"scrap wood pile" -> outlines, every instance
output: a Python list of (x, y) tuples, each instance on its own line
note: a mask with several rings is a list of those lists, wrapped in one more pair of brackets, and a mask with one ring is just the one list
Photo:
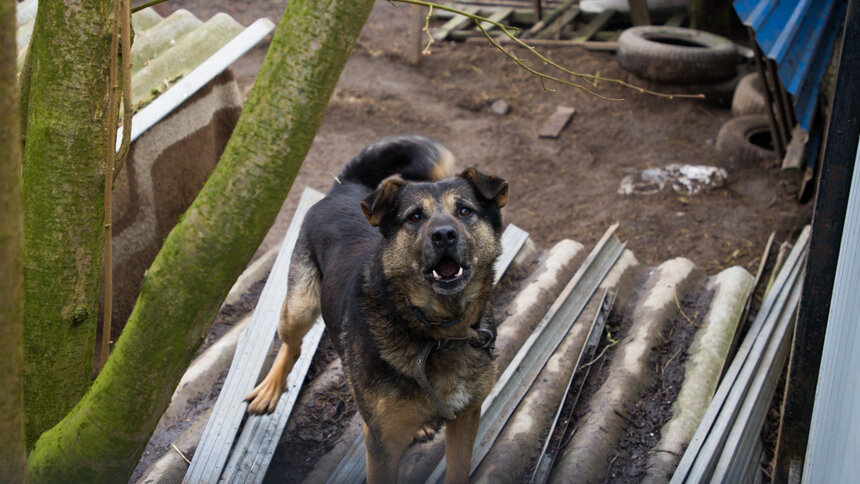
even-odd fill
[[(708, 277), (688, 259), (676, 258), (651, 268), (642, 264), (609, 229), (589, 253), (583, 245), (567, 239), (542, 252), (528, 242), (528, 234), (510, 225), (503, 236), (503, 254), (497, 265), (498, 381), (482, 407), (483, 416), (473, 454), (471, 478), (479, 481), (514, 480), (566, 482), (576, 475), (578, 482), (637, 480), (668, 481), (695, 433), (690, 457), (684, 456), (684, 472), (676, 481), (727, 471), (717, 463), (738, 461), (743, 469), (730, 468), (732, 477), (756, 474), (761, 446), (758, 436), (782, 362), (796, 300), (795, 291), (809, 233), (804, 232), (773, 283), (745, 337), (746, 310), (765, 269), (763, 263), (756, 278), (737, 266)], [(339, 361), (324, 348), (322, 323), (304, 339), (306, 351), (288, 379), (288, 389), (273, 415), (246, 417), (242, 398), (253, 386), (272, 343), (280, 302), (275, 295), (284, 293), (286, 265), (304, 212), (321, 194), (307, 192), (303, 198), (250, 323), (238, 344), (232, 366), (215, 407), (174, 443), (183, 456), (190, 456), (190, 466), (171, 448), (138, 482), (172, 482), (168, 475), (191, 482), (289, 480), (312, 482), (363, 482), (365, 467), (362, 422), (351, 401)], [(441, 482), (444, 478), (444, 426), (428, 440), (414, 443), (401, 462), (400, 476), (407, 482)], [(728, 440), (752, 452), (719, 455)]]
[[(454, 2), (448, 6), (509, 26), (515, 35), (531, 44), (579, 45), (596, 50), (614, 50), (623, 29), (633, 24), (651, 24), (651, 19), (643, 1), (644, 17), (635, 15), (600, 5), (589, 6), (587, 1), (582, 8), (579, 1), (539, 2), (527, 2), (506, 0), (472, 1)], [(461, 41), (484, 36), (471, 18), (436, 8), (433, 12), (434, 20), (430, 28), (435, 41)], [(667, 26), (680, 26), (686, 19), (685, 9), (672, 8), (658, 11), (655, 20), (659, 19)], [(487, 33), (498, 40), (506, 42), (505, 35), (492, 23), (483, 21), (482, 26)], [(540, 10), (534, 7), (540, 5)]]

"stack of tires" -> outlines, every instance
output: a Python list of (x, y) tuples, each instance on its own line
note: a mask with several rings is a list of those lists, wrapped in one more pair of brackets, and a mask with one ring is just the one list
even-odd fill
[(773, 145), (773, 140), (767, 115), (767, 109), (766, 97), (758, 73), (750, 73), (743, 77), (735, 90), (732, 102), (732, 110), (733, 118), (725, 123), (720, 129), (717, 139), (716, 147), (724, 160), (735, 168), (739, 168), (776, 160), (777, 155)]
[(716, 146), (726, 167), (736, 169), (776, 158), (766, 113), (767, 108), (764, 94), (756, 73), (738, 75), (737, 70), (739, 56), (736, 45), (727, 38), (706, 32), (687, 28), (660, 26), (640, 26), (625, 30), (619, 38), (617, 57), (619, 63), (623, 68), (644, 79), (664, 83), (693, 85), (690, 90), (705, 93), (706, 101), (712, 104), (727, 104), (730, 99), (734, 118), (722, 126), (718, 135)]

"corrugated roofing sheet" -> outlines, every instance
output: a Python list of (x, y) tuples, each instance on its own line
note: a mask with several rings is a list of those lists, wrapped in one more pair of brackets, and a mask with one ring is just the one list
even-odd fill
[(787, 92), (793, 96), (795, 103), (794, 107), (798, 122), (808, 132), (818, 99), (820, 83), (827, 66), (840, 22), (844, 14), (846, 3), (840, 0), (739, 0), (734, 3), (734, 7), (743, 23), (755, 31), (755, 38), (765, 55), (777, 63), (779, 75)]

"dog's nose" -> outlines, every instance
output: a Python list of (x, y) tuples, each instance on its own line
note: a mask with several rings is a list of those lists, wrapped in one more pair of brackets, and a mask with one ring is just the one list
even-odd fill
[(458, 235), (457, 231), (451, 226), (446, 225), (434, 229), (431, 236), (432, 242), (435, 247), (441, 249), (451, 247), (457, 244)]

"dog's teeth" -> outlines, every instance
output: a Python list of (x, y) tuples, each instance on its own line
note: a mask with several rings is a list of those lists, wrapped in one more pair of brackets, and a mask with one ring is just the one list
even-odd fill
[(433, 269), (432, 273), (435, 279), (440, 280), (438, 279), (442, 279), (442, 278), (435, 269), (434, 271)]
[(458, 271), (455, 276), (455, 277), (459, 277), (462, 276), (463, 272), (463, 268), (461, 266)]

